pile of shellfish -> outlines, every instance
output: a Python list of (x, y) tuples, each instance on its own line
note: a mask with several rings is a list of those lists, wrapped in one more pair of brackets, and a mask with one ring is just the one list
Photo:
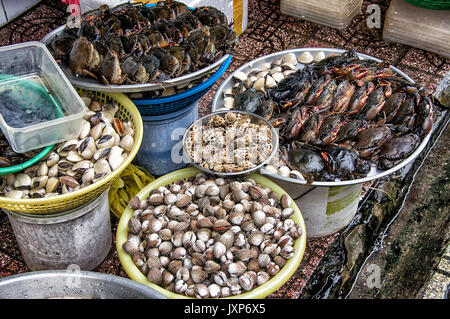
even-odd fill
[(150, 281), (172, 292), (198, 298), (217, 298), (235, 295), (250, 291), (265, 283), (278, 273), (294, 254), (294, 242), (302, 236), (303, 230), (292, 218), (294, 211), (291, 198), (285, 194), (279, 198), (278, 194), (268, 188), (263, 187), (251, 179), (216, 178), (199, 172), (196, 176), (151, 191), (148, 198), (141, 200), (137, 197), (130, 199), (129, 206), (135, 211), (128, 224), (128, 240), (123, 244), (123, 248), (132, 258), (135, 264)]
[(231, 112), (209, 115), (195, 124), (189, 129), (188, 134), (184, 142), (185, 149), (191, 160), (202, 168), (216, 172), (223, 173), (241, 172), (246, 171), (255, 167), (266, 160), (273, 153), (272, 134), (270, 126), (266, 122), (247, 113)]
[(395, 166), (413, 153), (433, 127), (434, 106), (430, 98), (422, 87), (411, 83), (393, 71), (389, 63), (360, 58), (353, 49), (338, 55), (314, 57), (306, 52), (297, 57), (292, 53), (261, 66), (248, 74), (237, 71), (234, 75), (235, 86), (224, 93), (224, 108), (253, 112), (264, 117), (278, 130), (280, 139), (280, 158), (277, 162), (278, 167), (268, 166), (272, 173), (311, 181), (335, 181), (362, 178), (375, 170), (386, 170)]
[(128, 2), (113, 8), (103, 6), (83, 14), (79, 26), (70, 28), (68, 25), (61, 34), (54, 37), (49, 44), (49, 48), (56, 59), (66, 62), (75, 74), (96, 79), (105, 84), (110, 85), (155, 83), (190, 73), (212, 64), (232, 49), (237, 41), (237, 35), (229, 24), (224, 13), (212, 6), (198, 7), (191, 11), (183, 2), (168, 0), (158, 2), (155, 6), (149, 7), (141, 3)]
[(31, 159), (35, 156), (43, 150), (41, 149), (32, 151), (24, 153), (17, 153), (13, 150), (8, 141), (0, 129), (0, 168), (8, 167), (21, 164)]
[(0, 176), (0, 196), (17, 199), (52, 197), (72, 192), (88, 186), (104, 178), (119, 167), (126, 159), (134, 144), (134, 131), (129, 120), (122, 121), (117, 117), (118, 105), (114, 103), (102, 103), (95, 99), (92, 94), (87, 93), (81, 97), (85, 103), (86, 109), (80, 128), (79, 134), (77, 138), (60, 143), (43, 159), (19, 173)]

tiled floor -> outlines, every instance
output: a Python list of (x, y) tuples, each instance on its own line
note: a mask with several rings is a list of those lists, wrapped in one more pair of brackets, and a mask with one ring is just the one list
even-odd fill
[(441, 259), (434, 272), (431, 279), (426, 287), (423, 292), (421, 297), (424, 299), (446, 299), (450, 298), (450, 244), (449, 244), (441, 257)]
[[(366, 27), (367, 14), (364, 9), (371, 3), (380, 4), (383, 16), (389, 4), (389, 0), (380, 0), (364, 1), (362, 13), (354, 19), (346, 30), (337, 30), (281, 14), (278, 0), (249, 0), (249, 27), (241, 37), (233, 53), (233, 62), (225, 74), (201, 100), (199, 114), (204, 115), (210, 111), (210, 104), (218, 86), (231, 72), (244, 63), (260, 56), (282, 50), (301, 47), (322, 47), (355, 48), (357, 51), (387, 60), (393, 65), (399, 68), (416, 81), (425, 86), (429, 92), (433, 91), (446, 72), (450, 71), (450, 61), (435, 54), (396, 43), (387, 43), (382, 40), (382, 29), (370, 29)], [(32, 40), (40, 40), (45, 34), (64, 23), (67, 15), (65, 6), (55, 0), (44, 0), (40, 5), (10, 24), (0, 29), (0, 46)], [(338, 236), (334, 235), (317, 239), (310, 239), (302, 263), (289, 281), (269, 297), (273, 298), (298, 298), (304, 286), (330, 245)], [(28, 271), (18, 249), (9, 221), (4, 213), (0, 213), (0, 277)], [(114, 241), (110, 254), (96, 271), (126, 276), (118, 259)], [(113, 235), (117, 225), (117, 220), (113, 220)]]

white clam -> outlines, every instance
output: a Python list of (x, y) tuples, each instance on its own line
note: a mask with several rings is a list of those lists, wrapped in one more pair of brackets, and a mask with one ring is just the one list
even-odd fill
[(105, 106), (103, 111), (101, 112), (102, 114), (102, 120), (106, 123), (111, 124), (118, 109), (118, 106), (114, 104), (113, 105), (109, 105)]
[(255, 76), (250, 76), (247, 80), (247, 87), (252, 87), (253, 83), (257, 80), (259, 79)]
[(223, 107), (227, 109), (232, 109), (234, 105), (234, 98), (232, 97), (225, 97), (223, 101)]
[(282, 61), (285, 63), (287, 63), (295, 66), (297, 63), (297, 59), (294, 53), (288, 53), (282, 57)]
[(267, 62), (265, 63), (264, 63), (259, 66), (259, 70), (262, 71), (270, 70), (271, 66), (271, 63)]
[(102, 131), (101, 136), (110, 135), (112, 135), (116, 133), (115, 128), (114, 130), (113, 126), (108, 124), (108, 125), (105, 126)]
[(276, 82), (272, 76), (268, 75), (265, 80), (265, 85), (267, 88), (271, 88), (275, 86), (277, 82)]
[(95, 163), (93, 167), (96, 174), (100, 174), (107, 173), (107, 174), (111, 173), (111, 168), (107, 160), (103, 159), (101, 159)]
[(14, 199), (20, 199), (24, 196), (24, 192), (19, 190), (14, 190), (10, 192), (6, 195), (6, 197)]
[(87, 136), (81, 143), (80, 141), (78, 152), (79, 150), (80, 155), (85, 159), (91, 159), (97, 149), (95, 145), (94, 139), (91, 136)]
[(89, 135), (95, 140), (96, 140), (100, 137), (105, 126), (105, 123), (101, 122), (100, 122), (91, 129)]
[(315, 62), (318, 62), (324, 59), (325, 59), (325, 55), (323, 51), (318, 51), (320, 52), (315, 53), (313, 57)]
[(258, 78), (262, 78), (266, 77), (269, 73), (269, 71), (262, 71), (258, 73), (257, 76)]
[(115, 170), (123, 163), (124, 159), (121, 155), (124, 149), (118, 146), (112, 146), (110, 154), (108, 158), (109, 165), (110, 165), (112, 170)]
[(119, 146), (123, 148), (126, 152), (130, 152), (132, 149), (134, 144), (134, 140), (132, 136), (128, 135), (125, 135), (121, 140)]
[(265, 81), (265, 79), (263, 78), (258, 78), (253, 84), (253, 86), (252, 84), (253, 89), (257, 90), (264, 91)]
[(236, 81), (241, 82), (246, 81), (247, 79), (247, 75), (244, 73), (239, 71), (239, 72), (234, 73), (233, 77)]
[(278, 169), (278, 173), (282, 176), (287, 177), (289, 176), (290, 171), (289, 167), (285, 166), (283, 166)]
[(289, 175), (289, 177), (298, 179), (302, 180), (306, 180), (300, 172), (296, 170), (292, 170)]
[(83, 119), (80, 125), (79, 139), (83, 139), (88, 136), (91, 129), (90, 123), (87, 121)]
[(276, 82), (280, 82), (285, 77), (282, 72), (276, 72), (278, 73), (274, 73), (273, 72), (272, 77)]
[(277, 168), (273, 167), (275, 166), (270, 165), (266, 165), (264, 168), (270, 173), (273, 174), (277, 174), (278, 172)]
[(270, 71), (270, 74), (273, 75), (273, 74), (282, 72), (282, 67), (278, 66), (273, 67)]
[(298, 56), (298, 60), (300, 63), (307, 64), (312, 63), (314, 59), (310, 52), (309, 51), (305, 51), (307, 52), (304, 52)]
[(223, 96), (226, 97), (231, 96), (233, 95), (232, 90), (231, 88), (225, 88), (222, 93), (223, 93)]
[(83, 158), (77, 151), (70, 151), (66, 157), (67, 160), (71, 162), (76, 163), (84, 160), (84, 156)]

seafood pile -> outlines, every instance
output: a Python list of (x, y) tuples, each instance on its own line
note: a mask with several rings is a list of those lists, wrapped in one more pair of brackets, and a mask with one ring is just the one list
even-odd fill
[(134, 92), (126, 95), (131, 99), (148, 99), (161, 98), (165, 97), (170, 96), (184, 92), (208, 80), (217, 70), (216, 69), (199, 78), (191, 80), (191, 81), (174, 86), (172, 86), (160, 89), (142, 92)]
[(14, 152), (1, 130), (0, 133), (0, 168), (8, 167), (18, 165), (24, 163), (33, 158), (43, 150), (41, 149), (32, 151), (24, 153), (18, 153)]
[(289, 258), (294, 256), (294, 241), (302, 236), (303, 230), (293, 220), (292, 200), (287, 194), (280, 197), (269, 188), (264, 188), (253, 180), (215, 178), (202, 173), (185, 180), (151, 191), (148, 198), (141, 200), (137, 197), (130, 199), (129, 206), (135, 211), (128, 224), (128, 240), (123, 244), (123, 248), (132, 258), (135, 264), (150, 281), (172, 292), (198, 298), (216, 298), (237, 295), (251, 290), (267, 282), (283, 268)]
[(118, 107), (115, 103), (103, 104), (95, 99), (87, 92), (82, 98), (86, 106), (86, 111), (81, 124), (79, 136), (74, 139), (60, 143), (43, 159), (19, 173), (0, 176), (0, 196), (17, 199), (51, 197), (69, 193), (90, 185), (100, 180), (118, 168), (127, 157), (134, 144), (134, 132), (130, 121), (122, 121), (117, 117)]
[(242, 172), (252, 169), (270, 157), (274, 151), (272, 143), (272, 136), (271, 127), (266, 122), (247, 113), (233, 112), (227, 112), (207, 116), (196, 123), (189, 129), (188, 134), (184, 141), (184, 147), (188, 155), (194, 163), (207, 170), (222, 173)]
[(210, 65), (232, 49), (237, 40), (237, 35), (229, 25), (226, 17), (221, 11), (209, 6), (196, 8), (191, 10), (181, 2), (168, 0), (158, 2), (154, 7), (148, 7), (142, 4), (126, 3), (113, 8), (101, 7), (83, 14), (79, 27), (71, 28), (66, 27), (61, 35), (55, 37), (48, 46), (56, 59), (66, 62), (75, 74), (96, 79), (108, 85), (155, 83), (187, 74)]
[[(280, 160), (278, 165), (283, 167), (285, 176), (306, 179), (308, 182), (346, 180), (364, 177), (373, 169), (384, 170), (392, 168), (415, 151), (423, 138), (432, 129), (434, 109), (432, 101), (418, 85), (410, 83), (394, 72), (387, 62), (379, 62), (367, 59), (360, 59), (354, 50), (350, 50), (340, 55), (333, 55), (314, 62), (314, 58), (303, 54), (295, 59), (295, 55), (275, 60), (247, 75), (243, 73), (234, 75), (235, 84), (230, 92), (225, 92), (224, 107), (252, 112), (263, 116), (278, 130), (280, 139)], [(274, 85), (267, 85), (269, 77), (281, 71), (285, 72), (288, 67), (290, 72)], [(302, 67), (295, 71), (292, 66), (295, 60), (302, 61)], [(289, 169), (301, 174), (290, 175)]]

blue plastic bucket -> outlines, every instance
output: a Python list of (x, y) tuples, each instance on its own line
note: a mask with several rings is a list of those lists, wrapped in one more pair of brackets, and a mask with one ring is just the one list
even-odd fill
[(182, 139), (186, 130), (198, 117), (198, 100), (188, 107), (176, 112), (168, 114), (155, 116), (142, 116), (143, 124), (143, 138), (141, 146), (135, 159), (138, 165), (142, 166), (153, 175), (160, 176), (187, 166), (189, 162), (183, 155)]

